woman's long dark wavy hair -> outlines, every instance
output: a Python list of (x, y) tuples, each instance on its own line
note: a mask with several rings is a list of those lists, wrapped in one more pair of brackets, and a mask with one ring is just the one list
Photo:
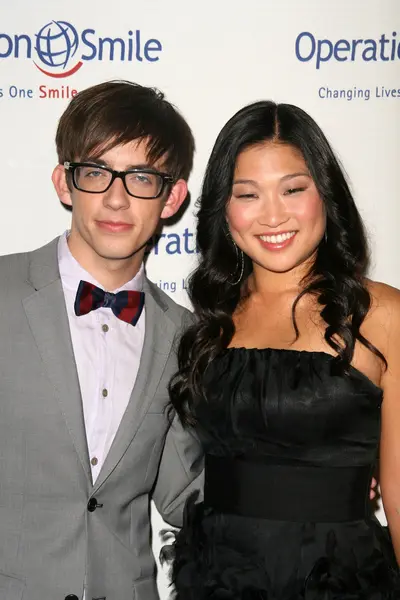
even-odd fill
[(193, 409), (197, 401), (204, 396), (202, 384), (204, 372), (210, 363), (232, 340), (235, 330), (232, 316), (243, 295), (244, 283), (252, 271), (252, 261), (245, 254), (243, 275), (240, 282), (235, 282), (240, 274), (235, 247), (227, 235), (226, 208), (231, 195), (235, 165), (239, 154), (245, 149), (257, 144), (270, 142), (286, 144), (300, 150), (326, 209), (326, 235), (319, 245), (311, 271), (303, 280), (304, 288), (294, 302), (292, 310), (293, 326), (298, 337), (295, 312), (299, 299), (307, 294), (315, 294), (321, 307), (321, 315), (326, 323), (325, 340), (337, 354), (335, 366), (338, 373), (348, 373), (353, 356), (356, 341), (360, 342), (386, 363), (384, 356), (360, 333), (360, 328), (370, 307), (371, 299), (365, 283), (369, 255), (364, 227), (342, 170), (323, 132), (311, 117), (298, 107), (288, 104), (276, 104), (270, 101), (259, 101), (243, 108), (230, 119), (219, 134), (207, 166), (199, 203), (197, 231), (197, 242), (200, 253), (200, 263), (189, 279), (188, 291), (196, 316), (195, 322), (182, 336), (178, 351), (179, 369), (170, 384), (171, 403), (184, 423), (194, 423)]

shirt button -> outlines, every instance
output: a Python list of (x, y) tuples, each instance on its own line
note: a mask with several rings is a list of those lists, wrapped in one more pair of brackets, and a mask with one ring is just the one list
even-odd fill
[(108, 391), (105, 387), (102, 391), (102, 395), (104, 398), (108, 396)]
[(102, 330), (105, 334), (106, 333), (109, 331), (109, 326), (107, 324), (103, 324), (102, 326)]
[(98, 460), (97, 457), (93, 457), (91, 460), (91, 462), (92, 466), (96, 466), (98, 464)]

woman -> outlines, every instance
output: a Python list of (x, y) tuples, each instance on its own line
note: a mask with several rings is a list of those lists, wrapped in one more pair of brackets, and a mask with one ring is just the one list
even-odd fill
[[(368, 254), (364, 227), (340, 167), (321, 129), (305, 112), (294, 106), (263, 101), (243, 108), (225, 126), (217, 139), (207, 168), (200, 203), (197, 234), (202, 261), (190, 280), (189, 293), (198, 319), (182, 338), (179, 350), (179, 371), (171, 385), (172, 404), (187, 427), (195, 427), (204, 445), (206, 460), (204, 503), (188, 504), (185, 523), (174, 544), (173, 579), (179, 600), (193, 599), (360, 600), (393, 600), (400, 597), (398, 562), (400, 553), (400, 292), (366, 278)], [(380, 442), (380, 477), (383, 500), (392, 538), (369, 512), (368, 492)]]

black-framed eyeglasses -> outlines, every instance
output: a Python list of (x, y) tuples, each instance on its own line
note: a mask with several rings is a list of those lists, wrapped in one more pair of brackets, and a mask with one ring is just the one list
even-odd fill
[(104, 193), (110, 188), (116, 178), (120, 178), (123, 182), (125, 189), (129, 195), (137, 198), (148, 199), (154, 199), (161, 196), (166, 186), (174, 183), (174, 178), (169, 175), (150, 168), (137, 168), (124, 171), (117, 171), (108, 167), (89, 162), (73, 162), (65, 161), (64, 166), (71, 174), (74, 187), (80, 191), (91, 193)]

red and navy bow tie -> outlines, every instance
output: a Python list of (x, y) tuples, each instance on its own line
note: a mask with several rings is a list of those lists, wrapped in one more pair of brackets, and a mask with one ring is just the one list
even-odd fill
[(111, 309), (115, 316), (124, 321), (136, 326), (144, 306), (144, 293), (137, 291), (121, 291), (115, 294), (107, 292), (88, 282), (81, 280), (79, 284), (74, 305), (75, 313), (78, 317), (86, 314), (101, 307), (107, 307)]

